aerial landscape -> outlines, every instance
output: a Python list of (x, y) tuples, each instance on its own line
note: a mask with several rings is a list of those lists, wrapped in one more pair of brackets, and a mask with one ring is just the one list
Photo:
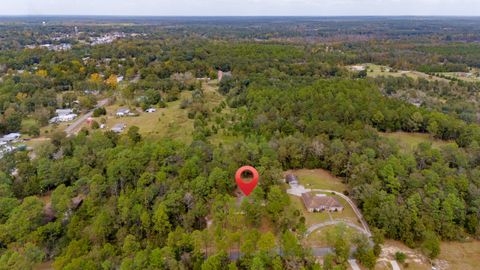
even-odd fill
[[(248, 8), (230, 1), (205, 0), (219, 6), (205, 17), (195, 13), (147, 13), (155, 4), (119, 11), (119, 7), (91, 13), (87, 4), (46, 3), (42, 9), (35, 5), (24, 12), (11, 3), (0, 14), (0, 270), (101, 269), (258, 269), (345, 269), (480, 270), (480, 21), (479, 4), (466, 0), (460, 2), (474, 5), (462, 13), (449, 0), (419, 1), (420, 14), (402, 10), (387, 14), (383, 4), (364, 12), (328, 13), (328, 8), (316, 16), (308, 1), (284, 0), (276, 10), (270, 0)], [(291, 14), (281, 10), (297, 3), (307, 10), (293, 9)], [(442, 16), (442, 1), (456, 16)], [(438, 6), (430, 12), (424, 2), (435, 2)], [(171, 5), (181, 10), (188, 0)], [(238, 14), (229, 14), (227, 8), (238, 8)], [(34, 1), (20, 0), (25, 6)]]

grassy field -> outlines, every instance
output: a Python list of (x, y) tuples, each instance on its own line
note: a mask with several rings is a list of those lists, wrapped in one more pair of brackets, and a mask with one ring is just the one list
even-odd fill
[[(126, 131), (130, 126), (135, 126), (139, 127), (139, 132), (148, 140), (157, 140), (163, 138), (171, 138), (186, 143), (191, 142), (192, 138), (193, 126), (194, 120), (188, 118), (188, 109), (181, 109), (180, 105), (183, 99), (191, 98), (192, 92), (187, 91), (183, 91), (177, 101), (167, 103), (167, 108), (156, 108), (158, 111), (151, 113), (145, 113), (140, 108), (136, 108), (139, 115), (130, 117), (116, 117), (115, 114), (118, 108), (129, 108), (128, 104), (120, 104), (120, 102), (106, 107), (107, 115), (95, 118), (93, 119), (101, 124), (103, 121), (106, 125), (105, 130), (109, 130), (118, 123), (122, 123), (126, 124)], [(203, 87), (205, 98), (205, 103), (211, 112), (210, 119), (214, 120), (217, 115), (212, 109), (216, 108), (225, 99), (216, 90), (218, 86), (217, 81), (211, 81), (207, 83), (203, 83)], [(72, 121), (51, 125), (41, 128), (40, 137), (44, 139), (56, 131), (63, 131)], [(211, 140), (218, 143), (235, 139), (236, 138), (224, 135), (221, 129), (218, 134), (212, 136)], [(26, 144), (34, 149), (37, 145), (38, 141), (32, 140)], [(227, 107), (221, 113), (222, 115), (231, 112)], [(88, 127), (87, 122), (80, 124), (80, 128)]]
[[(106, 129), (110, 129), (118, 123), (122, 123), (126, 124), (126, 129), (132, 126), (136, 126), (139, 127), (139, 132), (144, 136), (151, 139), (170, 138), (179, 140), (186, 143), (190, 141), (193, 128), (193, 120), (188, 118), (187, 114), (187, 110), (180, 109), (180, 100), (170, 102), (166, 108), (157, 108), (157, 112), (149, 113), (139, 112), (139, 116), (127, 117), (116, 117), (115, 114), (118, 108), (123, 107), (117, 104), (106, 107), (107, 115), (100, 117), (94, 119), (100, 123), (102, 122), (102, 117), (105, 121)], [(181, 96), (185, 97), (191, 93), (186, 92)]]
[(400, 148), (406, 152), (413, 152), (420, 143), (428, 142), (432, 143), (432, 147), (439, 148), (444, 145), (448, 144), (449, 142), (433, 138), (429, 134), (419, 133), (396, 132), (390, 133), (383, 133), (383, 132), (379, 134), (383, 137), (395, 140), (399, 144)]
[(414, 79), (418, 79), (421, 78), (433, 81), (437, 80), (440, 81), (446, 81), (448, 82), (449, 80), (442, 78), (434, 76), (429, 75), (421, 72), (416, 71), (404, 70), (395, 70), (395, 71), (391, 68), (389, 67), (369, 63), (365, 64), (362, 64), (367, 67), (367, 75), (370, 77), (389, 76), (398, 77), (405, 76), (410, 77)]
[[(328, 247), (328, 235), (334, 233), (336, 226), (329, 226), (324, 228), (323, 228), (316, 231), (309, 235), (307, 239), (306, 238), (306, 242), (309, 246), (322, 247)], [(346, 227), (346, 241), (350, 241), (354, 238), (359, 234), (356, 230), (348, 227)]]
[(441, 245), (441, 253), (437, 259), (442, 260), (448, 261), (449, 269), (456, 269), (469, 270), (480, 269), (480, 241), (472, 241), (470, 242), (461, 243), (459, 242), (443, 242)]
[(480, 81), (480, 77), (476, 76), (475, 73), (478, 73), (478, 70), (474, 70), (473, 75), (470, 77), (462, 76), (461, 73), (455, 72), (447, 72), (441, 73), (441, 74), (446, 76), (455, 78), (457, 79), (466, 81), (471, 82), (478, 82)]
[[(181, 109), (180, 105), (183, 99), (189, 99), (192, 93), (185, 90), (177, 101), (167, 103), (167, 108), (157, 108), (156, 112), (150, 113), (143, 112), (139, 109), (137, 109), (138, 116), (126, 117), (118, 117), (114, 115), (119, 108), (127, 108), (127, 105), (117, 104), (106, 107), (107, 115), (93, 119), (102, 124), (102, 119), (106, 126), (108, 130), (117, 124), (122, 123), (126, 125), (126, 131), (130, 126), (135, 126), (139, 127), (139, 132), (148, 140), (157, 140), (163, 138), (168, 138), (177, 140), (186, 143), (191, 142), (192, 138), (193, 126), (194, 120), (188, 118), (188, 109)], [(204, 91), (207, 107), (211, 110), (219, 105), (224, 99), (221, 95), (216, 92), (216, 84), (214, 83), (203, 83)], [(212, 112), (211, 118), (215, 118), (215, 113)], [(86, 126), (85, 122), (82, 126)]]
[[(478, 265), (480, 256), (480, 241), (461, 242), (441, 242), (441, 254), (432, 262), (440, 269), (455, 269), (470, 270), (479, 269)], [(399, 241), (386, 240), (383, 250), (392, 256), (395, 251), (399, 250), (407, 254), (407, 259), (408, 267), (402, 267), (402, 269), (419, 270), (431, 270), (431, 263), (417, 250), (409, 248)]]
[(327, 171), (322, 169), (312, 169), (314, 170), (306, 169), (302, 169), (298, 170), (293, 170), (285, 172), (287, 173), (292, 173), (298, 177), (300, 184), (304, 185), (306, 188), (317, 189), (327, 189), (336, 191), (341, 192), (345, 191), (347, 188), (345, 184), (341, 182), (341, 180), (331, 174)]

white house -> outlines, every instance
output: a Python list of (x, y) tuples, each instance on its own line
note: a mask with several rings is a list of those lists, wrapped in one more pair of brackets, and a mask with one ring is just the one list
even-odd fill
[(0, 137), (0, 141), (5, 142), (10, 142), (15, 140), (19, 138), (22, 135), (19, 133), (11, 133), (6, 135), (4, 135), (1, 139)]
[(126, 116), (130, 114), (130, 110), (125, 108), (121, 108), (117, 110), (116, 115), (116, 116), (121, 117), (122, 117)]
[(126, 128), (126, 124), (122, 123), (119, 123), (115, 125), (111, 130), (116, 133), (120, 133)]
[(65, 122), (74, 120), (77, 116), (77, 114), (76, 114), (70, 113), (72, 114), (60, 115), (59, 114), (58, 118), (60, 122)]
[(49, 120), (49, 124), (50, 123), (66, 122), (74, 120), (78, 115), (73, 113), (69, 113), (71, 114), (61, 114)]

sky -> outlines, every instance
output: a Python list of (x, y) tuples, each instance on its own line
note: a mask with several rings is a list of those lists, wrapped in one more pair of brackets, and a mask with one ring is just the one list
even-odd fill
[(3, 0), (0, 6), (0, 15), (119, 15), (174, 16), (313, 16), (350, 16), (375, 15), (379, 16), (386, 15), (441, 15), (464, 16), (480, 16), (480, 0), (18, 0), (8, 1)]

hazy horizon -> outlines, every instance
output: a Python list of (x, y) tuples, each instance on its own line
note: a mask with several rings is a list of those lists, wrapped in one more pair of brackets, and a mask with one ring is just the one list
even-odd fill
[(174, 16), (198, 16), (202, 17), (221, 16), (310, 16), (327, 17), (350, 16), (465, 16), (480, 16), (480, 1), (472, 0), (245, 0), (241, 1), (225, 0), (178, 0), (174, 2), (163, 0), (106, 0), (102, 1), (86, 0), (81, 1), (49, 0), (40, 1), (28, 0), (17, 0), (19, 1), (2, 3), (2, 8), (0, 16), (161, 16), (169, 17)]

